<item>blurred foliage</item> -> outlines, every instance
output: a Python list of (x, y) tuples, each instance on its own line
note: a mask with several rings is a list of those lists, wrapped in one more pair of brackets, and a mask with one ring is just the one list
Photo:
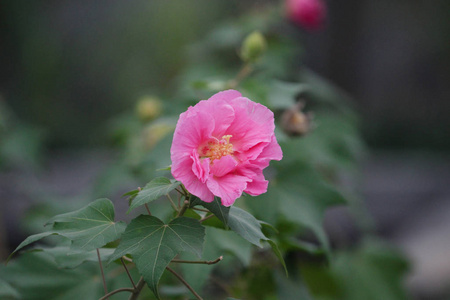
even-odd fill
[[(190, 275), (185, 279), (208, 299), (221, 299), (231, 295), (243, 299), (406, 299), (407, 295), (402, 285), (402, 279), (407, 270), (407, 263), (401, 254), (372, 239), (334, 252), (323, 226), (324, 212), (331, 207), (339, 205), (359, 206), (357, 193), (341, 186), (341, 175), (358, 177), (358, 161), (366, 152), (358, 131), (358, 118), (350, 98), (341, 90), (301, 65), (301, 44), (290, 36), (291, 29), (280, 17), (278, 8), (261, 8), (234, 20), (217, 24), (205, 37), (191, 45), (182, 72), (175, 74), (175, 65), (182, 63), (174, 58), (174, 47), (180, 47), (189, 25), (182, 23), (190, 18), (191, 6), (183, 3), (184, 14), (176, 16), (148, 12), (161, 5), (170, 11), (178, 0), (171, 4), (155, 1), (144, 10), (140, 6), (131, 8), (141, 17), (131, 21), (130, 27), (115, 29), (130, 37), (126, 47), (146, 43), (153, 52), (129, 53), (122, 63), (110, 67), (123, 69), (121, 75), (145, 95), (151, 95), (151, 105), (143, 105), (143, 100), (123, 86), (111, 84), (111, 73), (105, 72), (110, 57), (105, 53), (100, 66), (89, 59), (86, 63), (96, 70), (88, 76), (103, 77), (115, 98), (138, 99), (135, 108), (124, 111), (105, 125), (111, 144), (123, 150), (110, 168), (97, 179), (85, 202), (100, 196), (112, 196), (137, 184), (142, 186), (151, 179), (169, 174), (171, 138), (179, 113), (202, 99), (206, 99), (219, 90), (235, 87), (246, 96), (271, 108), (276, 114), (277, 125), (276, 134), (284, 153), (283, 161), (273, 163), (265, 174), (270, 182), (268, 192), (256, 198), (245, 196), (236, 202), (237, 206), (227, 209), (217, 204), (191, 203), (192, 207), (200, 204), (217, 216), (196, 229), (206, 232), (201, 259), (212, 260), (223, 255), (225, 260), (213, 266), (189, 264), (173, 267), (179, 272)], [(77, 257), (62, 259), (57, 248), (35, 248), (23, 253), (8, 266), (0, 268), (0, 295), (15, 299), (99, 299), (103, 294), (98, 267), (90, 258), (73, 269)], [(168, 188), (164, 192), (171, 192), (177, 185), (167, 179), (158, 179), (141, 190), (134, 190), (127, 195), (140, 201), (133, 203), (133, 208), (145, 204), (151, 205), (152, 212), (159, 217), (140, 217), (132, 221), (125, 232), (124, 244), (119, 244), (120, 255), (135, 254), (137, 268), (145, 268), (148, 260), (132, 231), (142, 219), (150, 219), (159, 226), (191, 225), (193, 219), (177, 218), (165, 225), (173, 217), (168, 203), (158, 202), (157, 198), (162, 195), (155, 189)], [(238, 54), (243, 40), (255, 30), (261, 32), (267, 43), (264, 53), (258, 60), (243, 62)], [(160, 282), (159, 294), (181, 300), (187, 290), (164, 272)], [(115, 262), (110, 262), (107, 269), (108, 287), (128, 287), (123, 269)], [(184, 249), (171, 246), (173, 239), (162, 234), (160, 243), (174, 251), (173, 256)], [(158, 47), (137, 37), (151, 33), (157, 37)], [(167, 39), (165, 27), (179, 26), (177, 35)], [(160, 262), (158, 272), (163, 273), (167, 257), (160, 258), (157, 252), (154, 260)], [(186, 216), (196, 219), (205, 217), (201, 212), (189, 210)], [(118, 247), (101, 240), (95, 246), (107, 249)], [(158, 80), (150, 82), (146, 72), (162, 75)], [(148, 279), (154, 292), (159, 279), (155, 276)], [(98, 43), (113, 43), (114, 39), (107, 34)], [(70, 235), (58, 233), (73, 241), (80, 238), (79, 234)], [(170, 87), (170, 93), (153, 88), (160, 85)], [(54, 97), (36, 89), (38, 97)], [(181, 253), (181, 259), (193, 259), (192, 254)], [(284, 118), (287, 123), (280, 122), (287, 113), (294, 114), (295, 118)], [(197, 239), (193, 232), (175, 231)], [(88, 132), (88, 120), (78, 130)], [(111, 51), (130, 51), (110, 45)], [(283, 268), (284, 259), (290, 276), (285, 276)], [(141, 299), (152, 299), (148, 289)], [(201, 241), (196, 241), (194, 248), (201, 251)], [(111, 21), (120, 10), (110, 12)], [(79, 116), (75, 113), (70, 117), (79, 122)], [(35, 240), (49, 234), (45, 233), (30, 239)], [(110, 299), (122, 299), (119, 293)], [(2, 150), (2, 159), (9, 152)], [(92, 253), (86, 253), (86, 257), (92, 258)], [(60, 226), (57, 218), (54, 227)], [(157, 239), (148, 242), (158, 243)]]

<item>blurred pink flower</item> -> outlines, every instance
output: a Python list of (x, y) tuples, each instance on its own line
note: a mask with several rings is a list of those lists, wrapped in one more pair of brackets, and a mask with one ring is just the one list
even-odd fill
[(216, 94), (207, 100), (201, 101), (180, 115), (174, 134), (171, 150), (172, 167), (171, 171), (174, 178), (182, 182), (188, 191), (206, 202), (212, 202), (215, 196), (220, 197), (223, 205), (230, 206), (245, 192), (251, 195), (258, 195), (267, 192), (268, 181), (264, 177), (262, 170), (269, 165), (270, 160), (281, 160), (282, 152), (274, 134), (274, 115), (268, 108), (244, 97), (236, 90), (226, 90)]
[(286, 12), (289, 19), (299, 25), (307, 29), (318, 29), (322, 27), (326, 17), (326, 5), (323, 0), (286, 0)]

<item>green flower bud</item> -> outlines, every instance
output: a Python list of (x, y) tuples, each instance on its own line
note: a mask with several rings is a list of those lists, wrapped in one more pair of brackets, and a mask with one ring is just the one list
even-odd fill
[(254, 31), (245, 38), (242, 45), (240, 54), (243, 61), (247, 63), (252, 63), (258, 60), (264, 53), (267, 47), (266, 41), (263, 35), (258, 31)]
[(149, 96), (142, 96), (138, 101), (136, 105), (136, 112), (139, 118), (144, 121), (148, 121), (153, 119), (157, 117), (161, 114), (162, 110), (162, 104), (160, 100), (158, 98)]

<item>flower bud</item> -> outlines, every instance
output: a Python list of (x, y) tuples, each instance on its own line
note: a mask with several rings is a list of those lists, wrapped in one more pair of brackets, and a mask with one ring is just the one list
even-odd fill
[(160, 100), (158, 98), (149, 96), (145, 96), (141, 98), (137, 101), (136, 108), (136, 112), (139, 118), (144, 121), (148, 121), (153, 119), (157, 117), (161, 114), (162, 108), (162, 104)]
[(286, 9), (287, 17), (292, 21), (298, 25), (306, 29), (312, 30), (319, 29), (323, 26), (326, 16), (326, 6), (324, 0), (286, 0)]
[(263, 55), (265, 51), (267, 46), (266, 41), (263, 35), (259, 31), (255, 31), (248, 35), (244, 40), (242, 45), (240, 54), (243, 61), (247, 63), (252, 63), (256, 61)]

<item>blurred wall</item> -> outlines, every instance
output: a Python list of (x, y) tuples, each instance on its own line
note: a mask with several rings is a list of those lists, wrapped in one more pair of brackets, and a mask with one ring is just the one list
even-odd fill
[[(48, 128), (51, 132), (50, 143), (55, 146), (74, 145), (99, 145), (104, 141), (103, 128), (99, 127), (108, 118), (132, 106), (141, 93), (163, 93), (170, 90), (170, 81), (184, 64), (184, 45), (204, 35), (215, 23), (230, 17), (236, 17), (245, 10), (268, 2), (281, 3), (276, 1), (180, 0), (133, 0), (129, 1), (109, 0), (89, 1), (8, 0), (0, 2), (0, 61), (0, 93), (23, 120)], [(365, 136), (372, 146), (388, 148), (450, 149), (450, 13), (450, 0), (401, 0), (391, 1), (347, 0), (343, 1), (328, 1), (329, 9), (327, 28), (320, 32), (299, 32), (306, 45), (306, 64), (352, 94), (359, 103), (364, 119)]]

